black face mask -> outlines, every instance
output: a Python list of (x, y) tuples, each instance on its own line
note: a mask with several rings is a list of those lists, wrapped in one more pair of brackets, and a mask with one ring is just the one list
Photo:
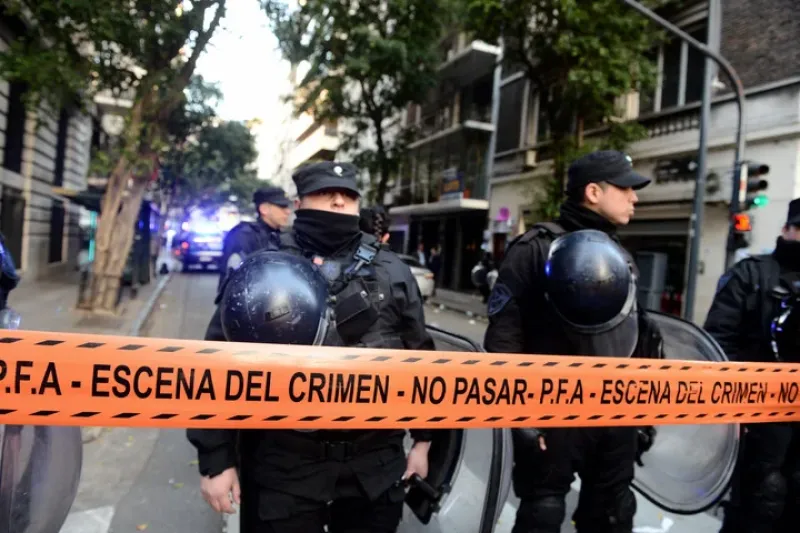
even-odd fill
[(783, 270), (795, 272), (800, 272), (800, 241), (791, 241), (787, 240), (782, 237), (778, 237), (775, 250), (773, 254), (774, 256), (781, 266)]
[(560, 206), (560, 214), (558, 221), (563, 227), (569, 231), (574, 231), (586, 229), (594, 229), (605, 232), (613, 238), (616, 236), (617, 228), (614, 224), (599, 214), (574, 201), (568, 200)]
[(330, 256), (354, 242), (361, 234), (359, 227), (359, 216), (312, 209), (300, 209), (295, 212), (296, 216), (293, 226), (296, 238), (300, 246), (314, 253), (324, 256)]

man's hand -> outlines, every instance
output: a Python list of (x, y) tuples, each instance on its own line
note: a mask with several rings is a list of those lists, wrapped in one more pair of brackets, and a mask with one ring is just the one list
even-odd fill
[(205, 500), (215, 511), (233, 514), (235, 511), (232, 504), (231, 497), (236, 504), (240, 504), (241, 493), (240, 486), (236, 469), (232, 467), (213, 477), (203, 476), (201, 479), (201, 492)]
[(430, 442), (416, 442), (409, 453), (407, 460), (407, 469), (402, 479), (409, 479), (413, 474), (417, 474), (423, 479), (427, 478), (429, 465), (428, 462), (428, 454), (431, 444)]

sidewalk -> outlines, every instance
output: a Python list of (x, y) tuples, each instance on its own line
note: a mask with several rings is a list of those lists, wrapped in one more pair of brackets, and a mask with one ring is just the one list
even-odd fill
[(436, 289), (436, 294), (429, 298), (429, 304), (436, 306), (443, 306), (445, 308), (461, 312), (476, 317), (487, 317), (487, 309), (479, 293), (474, 294), (444, 289)]
[[(92, 333), (104, 335), (123, 335), (138, 336), (142, 324), (150, 313), (158, 296), (169, 280), (169, 276), (159, 276), (148, 284), (139, 288), (136, 299), (130, 299), (130, 293), (127, 289), (123, 290), (123, 295), (117, 316), (96, 315), (76, 308), (80, 276), (79, 272), (71, 272), (59, 278), (43, 280), (22, 280), (16, 289), (11, 292), (7, 305), (21, 315), (20, 329), (24, 330), (75, 333)], [(104, 428), (87, 426), (81, 428), (85, 444), (99, 437)]]
[(154, 292), (163, 290), (166, 277), (160, 275), (148, 284), (139, 288), (136, 299), (132, 300), (127, 287), (123, 289), (123, 295), (117, 316), (94, 315), (76, 308), (80, 276), (78, 272), (71, 272), (57, 279), (39, 280), (23, 280), (20, 284), (10, 295), (8, 305), (22, 316), (20, 329), (27, 330), (136, 336), (144, 315), (150, 314)]

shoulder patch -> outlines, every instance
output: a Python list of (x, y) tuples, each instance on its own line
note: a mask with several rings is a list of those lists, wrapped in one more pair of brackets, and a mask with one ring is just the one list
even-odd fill
[(510, 289), (503, 282), (497, 282), (494, 286), (487, 304), (487, 311), (489, 316), (493, 316), (502, 311), (513, 296)]
[(329, 260), (323, 262), (319, 267), (320, 271), (327, 281), (332, 282), (339, 278), (341, 274), (342, 268), (340, 264), (337, 261)]
[(733, 277), (734, 273), (733, 269), (730, 269), (721, 276), (718, 281), (716, 289), (716, 293), (718, 293), (725, 287), (732, 277)]
[(230, 255), (226, 265), (227, 270), (236, 269), (241, 265), (243, 261), (242, 256), (238, 253), (234, 253)]

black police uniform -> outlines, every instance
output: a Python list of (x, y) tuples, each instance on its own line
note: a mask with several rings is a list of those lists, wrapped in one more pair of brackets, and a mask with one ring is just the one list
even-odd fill
[[(401, 518), (405, 493), (401, 478), (406, 468), (403, 430), (304, 431), (240, 431), (242, 494), (242, 530), (246, 532), (291, 532), (318, 533), (327, 522), (332, 532), (390, 533), (395, 531)], [(331, 293), (335, 295), (338, 332), (346, 346), (423, 350), (434, 350), (434, 342), (425, 329), (422, 299), (416, 282), (408, 267), (393, 253), (378, 243), (374, 237), (358, 231), (358, 218), (315, 210), (298, 210), (293, 230), (281, 235), (280, 251), (308, 258), (316, 263), (329, 282)], [(235, 465), (235, 432), (219, 430), (188, 430), (188, 438), (198, 449), (200, 474), (213, 476)], [(339, 188), (357, 192), (355, 182), (356, 168), (349, 164), (319, 163), (302, 168), (293, 175), (300, 196), (322, 189)], [(224, 340), (218, 308), (205, 335), (207, 340)], [(430, 441), (431, 432), (423, 430), (411, 430), (414, 441)], [(354, 230), (344, 240), (335, 230), (343, 221)]]
[(245, 257), (257, 251), (264, 250), (277, 250), (280, 242), (280, 228), (273, 228), (263, 221), (258, 211), (258, 207), (265, 202), (282, 207), (288, 207), (290, 203), (283, 190), (277, 187), (268, 187), (255, 192), (253, 198), (258, 218), (255, 222), (243, 221), (238, 224), (226, 235), (223, 247), (223, 253), (220, 259), (220, 276), (218, 289), (222, 287), (224, 280), (232, 268), (236, 268)]
[[(800, 520), (800, 433), (797, 423), (764, 423), (744, 426), (737, 468), (733, 478), (731, 500), (727, 505), (722, 528), (722, 533), (771, 533), (796, 531)], [(777, 362), (772, 343), (772, 323), (781, 311), (781, 301), (771, 294), (774, 288), (791, 282), (800, 272), (800, 242), (786, 240), (779, 236), (774, 253), (752, 256), (738, 262), (722, 276), (704, 326), (733, 361)], [(790, 203), (787, 225), (800, 227), (800, 198)], [(799, 362), (790, 358), (787, 362)]]
[(6, 247), (4, 235), (0, 234), (0, 310), (6, 308), (9, 294), (18, 284), (20, 279), (15, 267), (13, 258)]
[[(630, 533), (636, 506), (635, 498), (630, 488), (634, 475), (634, 462), (642, 451), (649, 447), (652, 430), (640, 431), (633, 427), (617, 428), (552, 428), (545, 432), (547, 451), (541, 451), (536, 438), (526, 431), (514, 431), (514, 491), (520, 499), (514, 533), (559, 533), (566, 514), (565, 497), (577, 471), (582, 481), (578, 510), (574, 517), (578, 531), (600, 533)], [(568, 199), (561, 207), (560, 217), (554, 222), (539, 224), (510, 243), (488, 302), (489, 324), (485, 335), (484, 346), (488, 352), (538, 354), (569, 354), (573, 346), (559, 333), (560, 327), (549, 306), (543, 287), (544, 268), (552, 240), (566, 233), (589, 229), (602, 231), (617, 241), (616, 227), (600, 215)], [(583, 189), (590, 182), (613, 182), (623, 187), (641, 188), (650, 181), (634, 173), (629, 160), (620, 152), (596, 152), (576, 161), (570, 168), (568, 186)], [(661, 357), (661, 336), (656, 325), (640, 309), (638, 343), (632, 355), (636, 357)], [(628, 255), (630, 264), (636, 270), (632, 259)]]

